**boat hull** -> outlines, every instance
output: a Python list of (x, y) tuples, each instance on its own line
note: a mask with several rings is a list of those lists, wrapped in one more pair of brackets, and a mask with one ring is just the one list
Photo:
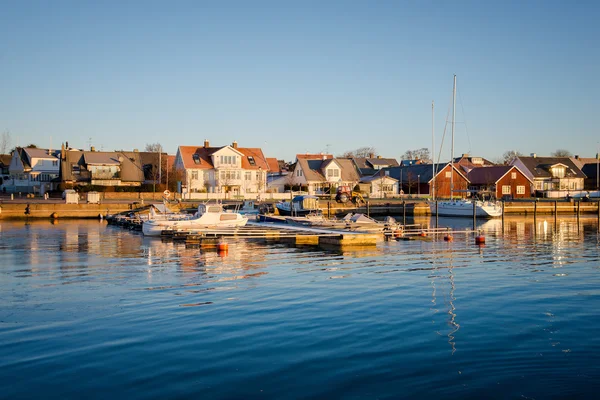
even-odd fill
[(436, 203), (430, 203), (431, 214), (440, 216), (453, 217), (473, 217), (474, 213), (477, 218), (494, 218), (502, 216), (502, 208), (500, 204), (492, 202), (480, 202), (478, 201), (474, 203), (468, 200), (466, 201), (443, 201), (437, 203), (437, 211), (436, 208)]
[(239, 218), (224, 221), (212, 222), (202, 221), (202, 219), (196, 219), (180, 221), (147, 221), (142, 224), (142, 233), (147, 236), (159, 236), (163, 230), (194, 230), (209, 229), (226, 228), (241, 227), (246, 225), (248, 221), (247, 217), (239, 215)]

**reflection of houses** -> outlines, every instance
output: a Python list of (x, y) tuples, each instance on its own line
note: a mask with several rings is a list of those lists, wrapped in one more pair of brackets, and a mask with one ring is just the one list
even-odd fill
[(291, 172), (290, 183), (295, 186), (300, 186), (306, 189), (309, 194), (320, 194), (333, 193), (338, 186), (349, 186), (353, 189), (359, 182), (360, 178), (351, 159), (342, 159), (334, 158), (330, 155), (313, 155), (299, 154), (294, 167)]
[(586, 178), (584, 181), (584, 190), (600, 190), (600, 181), (599, 177), (600, 173), (600, 163), (598, 158), (582, 158), (575, 156), (573, 160), (586, 176)]
[(514, 159), (511, 164), (516, 166), (533, 182), (535, 191), (538, 196), (557, 197), (564, 196), (570, 191), (583, 190), (585, 175), (570, 157), (537, 157), (535, 154), (529, 157), (519, 156)]
[(363, 158), (353, 158), (351, 159), (362, 177), (375, 175), (379, 171), (385, 168), (395, 167), (399, 165), (396, 159), (390, 158), (385, 158), (378, 156), (379, 157)]
[(230, 193), (234, 195), (257, 194), (265, 191), (267, 175), (269, 168), (268, 164), (260, 148), (242, 148), (234, 141), (231, 146), (210, 147), (209, 140), (205, 140), (203, 147), (189, 146), (179, 146), (175, 162), (175, 168), (182, 173), (182, 182), (185, 187), (184, 193)]
[(467, 175), (470, 182), (470, 189), (476, 191), (482, 196), (496, 198), (498, 199), (503, 197), (518, 198), (526, 198), (531, 197), (531, 193), (532, 181), (515, 166), (493, 166), (471, 169)]
[(85, 151), (63, 147), (61, 153), (60, 174), (61, 182), (68, 187), (88, 185), (105, 186), (140, 186), (144, 180), (144, 176), (139, 152), (98, 152), (93, 148), (89, 151)]
[(45, 149), (31, 148), (16, 148), (12, 154), (9, 168), (10, 182), (4, 182), (7, 191), (13, 192), (38, 193), (43, 194), (48, 191), (53, 190), (59, 175), (59, 166), (58, 151)]
[(397, 180), (389, 176), (389, 171), (382, 170), (377, 173), (371, 176), (366, 177), (362, 177), (360, 182), (369, 184), (370, 190), (369, 197), (376, 198), (380, 198), (391, 197), (396, 196), (399, 192), (399, 184)]
[(467, 178), (456, 166), (452, 167), (450, 163), (446, 164), (421, 164), (397, 167), (386, 169), (391, 177), (398, 180), (401, 194), (408, 195), (431, 195), (433, 186), (435, 189), (435, 196), (439, 198), (450, 198), (450, 186), (451, 178), (453, 181), (453, 197), (466, 197), (469, 182)]

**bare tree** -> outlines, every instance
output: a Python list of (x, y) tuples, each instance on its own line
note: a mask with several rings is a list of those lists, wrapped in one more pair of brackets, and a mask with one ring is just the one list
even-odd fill
[(337, 158), (372, 158), (377, 156), (378, 155), (377, 150), (373, 147), (362, 147), (355, 150), (347, 151), (343, 153)]
[(565, 149), (558, 149), (550, 155), (554, 156), (552, 157), (571, 157), (572, 155), (573, 154), (569, 151)]
[(509, 150), (505, 152), (504, 152), (502, 156), (502, 162), (506, 165), (510, 164), (516, 157), (519, 157), (523, 155), (522, 153), (516, 150)]
[(427, 148), (419, 148), (421, 149), (407, 150), (402, 157), (403, 160), (430, 160), (430, 150)]
[(153, 152), (157, 153), (159, 152), (163, 152), (163, 148), (161, 144), (157, 142), (158, 143), (154, 143), (146, 144), (145, 149), (146, 152)]
[(9, 147), (10, 147), (11, 143), (11, 136), (9, 131), (4, 131), (0, 137), (0, 154), (7, 154), (6, 152)]

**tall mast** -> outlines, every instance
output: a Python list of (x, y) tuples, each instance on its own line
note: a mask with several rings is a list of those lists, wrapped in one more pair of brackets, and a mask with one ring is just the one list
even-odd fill
[(451, 168), (450, 191), (450, 201), (453, 197), (453, 167), (454, 147), (454, 143), (455, 121), (455, 112), (456, 90), (456, 75), (454, 75), (453, 84), (453, 101), (452, 112), (451, 135)]
[(434, 155), (435, 151), (434, 130), (434, 101), (432, 101), (432, 147), (431, 151), (432, 169), (432, 185), (431, 189), (432, 199), (435, 200), (435, 157)]

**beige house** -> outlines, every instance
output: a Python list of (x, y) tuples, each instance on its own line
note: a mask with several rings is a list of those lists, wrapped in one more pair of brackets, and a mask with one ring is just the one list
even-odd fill
[(365, 183), (369, 184), (370, 188), (369, 197), (374, 198), (380, 198), (393, 197), (398, 195), (399, 191), (399, 184), (398, 180), (389, 176), (389, 171), (382, 171), (374, 175), (367, 177), (361, 178), (361, 183)]
[(338, 186), (350, 186), (352, 189), (361, 180), (351, 159), (337, 159), (330, 155), (323, 154), (319, 155), (314, 155), (298, 154), (295, 165), (288, 179), (290, 183), (295, 186), (300, 186), (306, 189), (309, 194), (324, 194), (335, 193)]

